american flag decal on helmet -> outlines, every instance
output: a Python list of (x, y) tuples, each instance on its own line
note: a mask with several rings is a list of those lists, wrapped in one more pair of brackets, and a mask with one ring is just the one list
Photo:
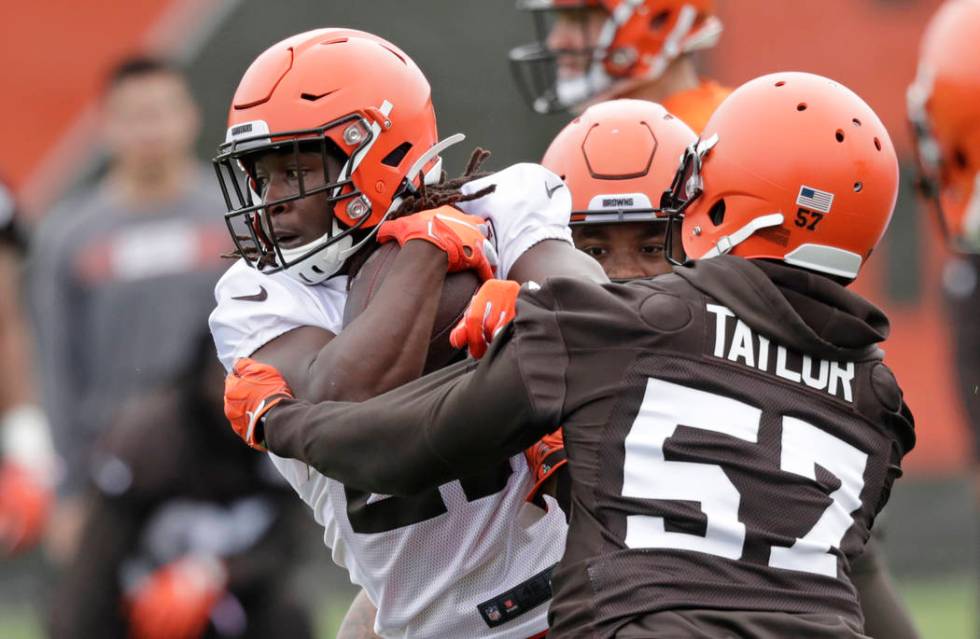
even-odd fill
[(802, 185), (796, 203), (799, 206), (811, 210), (822, 212), (826, 214), (830, 212), (834, 198), (834, 194), (829, 192), (822, 191), (808, 186)]

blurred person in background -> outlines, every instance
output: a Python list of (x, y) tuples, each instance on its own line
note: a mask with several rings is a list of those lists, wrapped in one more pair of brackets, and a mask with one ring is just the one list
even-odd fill
[(168, 383), (127, 403), (97, 446), (90, 490), (90, 509), (76, 554), (59, 585), (52, 608), (51, 633), (56, 638), (197, 639), (201, 637), (288, 638), (312, 637), (309, 613), (294, 600), (290, 588), (301, 549), (305, 515), (286, 482), (276, 472), (267, 458), (239, 444), (222, 414), (222, 371), (205, 327), (199, 327), (196, 352), (191, 364)]
[(591, 104), (614, 98), (631, 98), (659, 102), (671, 113), (685, 121), (696, 132), (700, 132), (715, 108), (732, 91), (699, 75), (694, 53), (715, 46), (722, 32), (722, 24), (714, 12), (714, 0), (518, 0), (517, 7), (532, 14), (537, 35), (537, 41), (513, 49), (510, 54), (511, 66), (519, 88), (531, 107), (542, 114), (565, 110), (580, 111)]
[(954, 359), (959, 390), (973, 438), (976, 494), (980, 501), (980, 326), (980, 165), (980, 58), (977, 54), (977, 43), (980, 39), (980, 0), (949, 0), (941, 7), (928, 26), (922, 41), (917, 76), (908, 91), (908, 113), (914, 132), (920, 171), (920, 188), (936, 215), (950, 251), (943, 274), (943, 284), (953, 341)]
[(51, 501), (57, 463), (46, 418), (36, 403), (32, 386), (33, 368), (29, 351), (30, 342), (21, 305), (21, 262), (26, 246), (23, 230), (19, 226), (15, 199), (5, 184), (0, 180), (0, 359), (3, 363), (0, 373), (0, 522), (0, 558), (29, 549), (41, 537)]
[(92, 446), (119, 406), (132, 395), (147, 390), (185, 370), (194, 346), (192, 338), (205, 323), (212, 301), (211, 290), (221, 272), (220, 254), (228, 245), (220, 216), (221, 204), (212, 187), (213, 176), (193, 156), (193, 146), (199, 130), (199, 113), (182, 73), (168, 62), (148, 57), (124, 59), (109, 75), (102, 103), (102, 140), (108, 156), (108, 171), (98, 183), (67, 198), (44, 220), (30, 257), (29, 288), (37, 335), (42, 399), (65, 470), (46, 542), (51, 559), (63, 564), (71, 558), (85, 512), (82, 490), (88, 477)]

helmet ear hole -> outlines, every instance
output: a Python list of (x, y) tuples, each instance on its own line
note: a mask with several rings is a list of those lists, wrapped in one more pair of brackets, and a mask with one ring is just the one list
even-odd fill
[(726, 209), (726, 205), (724, 199), (721, 199), (713, 205), (709, 211), (708, 216), (712, 223), (716, 226), (718, 226), (722, 224), (724, 220)]
[(410, 142), (406, 141), (396, 147), (384, 157), (381, 161), (382, 164), (393, 167), (398, 167), (413, 145)]
[(650, 28), (655, 31), (663, 28), (667, 22), (670, 16), (670, 11), (666, 9), (657, 13), (650, 21)]

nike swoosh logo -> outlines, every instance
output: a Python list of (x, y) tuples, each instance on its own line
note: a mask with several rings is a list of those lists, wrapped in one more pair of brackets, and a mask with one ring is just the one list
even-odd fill
[(545, 186), (547, 195), (550, 200), (556, 191), (564, 186), (564, 182), (561, 182), (553, 187), (549, 187), (546, 182)]
[(260, 285), (260, 290), (257, 294), (242, 296), (235, 296), (230, 299), (236, 300), (261, 302), (266, 300), (268, 296), (266, 289)]

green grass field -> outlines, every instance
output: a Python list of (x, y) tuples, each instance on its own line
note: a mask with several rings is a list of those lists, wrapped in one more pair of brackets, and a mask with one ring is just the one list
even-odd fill
[[(969, 576), (959, 578), (916, 580), (901, 580), (898, 585), (910, 608), (924, 639), (978, 639), (977, 614), (978, 595), (976, 579)], [(4, 639), (41, 639), (43, 635), (39, 621), (28, 608), (8, 608), (0, 606), (0, 636)], [(333, 638), (346, 609), (346, 602), (326, 600), (317, 610), (316, 620), (320, 638)]]
[(980, 633), (977, 614), (978, 594), (976, 577), (965, 576), (959, 579), (904, 581), (898, 584), (924, 639), (978, 639)]

